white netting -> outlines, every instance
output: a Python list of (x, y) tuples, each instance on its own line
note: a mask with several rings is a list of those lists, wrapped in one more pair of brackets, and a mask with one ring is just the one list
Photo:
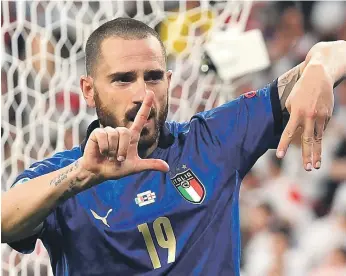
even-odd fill
[[(84, 72), (84, 48), (87, 37), (98, 26), (108, 20), (122, 16), (128, 16), (142, 21), (155, 28), (160, 34), (167, 48), (168, 60), (168, 67), (174, 71), (170, 93), (170, 108), (169, 118), (180, 121), (186, 120), (199, 111), (212, 108), (231, 98), (235, 83), (221, 84), (213, 71), (201, 74), (201, 65), (205, 62), (203, 44), (208, 34), (214, 30), (233, 28), (240, 32), (244, 31), (251, 7), (251, 2), (226, 1), (211, 3), (207, 1), (118, 1), (113, 2), (67, 1), (14, 1), (10, 2), (2, 1), (1, 6), (2, 27), (1, 31), (2, 125), (2, 164), (1, 168), (2, 182), (2, 190), (7, 190), (21, 171), (33, 162), (44, 158), (54, 152), (63, 150), (79, 143), (84, 137), (87, 124), (95, 117), (94, 110), (89, 110), (79, 92), (79, 78)], [(22, 255), (11, 249), (6, 245), (2, 245), (2, 275), (50, 275), (49, 259), (43, 246), (38, 242), (35, 252), (30, 255)]]

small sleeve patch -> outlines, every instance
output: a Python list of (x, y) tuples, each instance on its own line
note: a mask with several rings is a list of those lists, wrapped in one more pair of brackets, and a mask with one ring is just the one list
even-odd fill
[(255, 97), (256, 95), (256, 91), (251, 91), (246, 93), (245, 92), (244, 97), (249, 99)]
[(23, 178), (19, 180), (15, 183), (14, 183), (12, 187), (13, 187), (19, 184), (22, 184), (32, 179), (29, 179), (31, 178), (26, 177), (24, 178)]

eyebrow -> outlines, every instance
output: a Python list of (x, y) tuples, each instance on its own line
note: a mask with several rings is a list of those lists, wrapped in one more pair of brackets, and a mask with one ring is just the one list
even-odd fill
[(155, 70), (149, 70), (144, 72), (144, 78), (153, 77), (159, 78), (163, 78), (165, 72), (163, 70), (157, 69)]
[(120, 72), (112, 73), (107, 76), (108, 79), (115, 81), (120, 80), (126, 78), (132, 78), (136, 77), (137, 73), (134, 71), (130, 71), (126, 72)]
[[(137, 76), (137, 72), (135, 71), (129, 71), (125, 72), (120, 72), (112, 73), (107, 76), (108, 79), (115, 81), (120, 80), (126, 78), (134, 78)], [(163, 70), (159, 69), (155, 69), (153, 70), (148, 70), (144, 71), (144, 78), (152, 77), (154, 76), (159, 78), (163, 78), (165, 72)]]

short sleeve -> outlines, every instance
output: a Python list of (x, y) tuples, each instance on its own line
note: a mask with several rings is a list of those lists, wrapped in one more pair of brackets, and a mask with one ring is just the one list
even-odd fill
[(244, 176), (257, 160), (262, 155), (270, 148), (276, 148), (280, 139), (284, 124), (287, 119), (281, 109), (277, 88), (277, 80), (272, 83), (259, 90), (249, 92), (232, 101), (211, 110), (197, 114), (194, 118), (199, 120), (199, 128), (195, 127), (199, 132), (199, 139), (210, 139), (212, 145), (219, 145), (221, 154), (228, 155), (228, 159), (234, 163), (237, 170)]
[(241, 175), (245, 175), (251, 168), (258, 159), (261, 156), (269, 149), (273, 149), (277, 148), (283, 130), (288, 120), (288, 113), (286, 110), (282, 111), (277, 88), (277, 79), (276, 81), (257, 91), (254, 96), (247, 94), (243, 95), (240, 100), (240, 105), (238, 127), (241, 139), (240, 144), (240, 151), (239, 162)]

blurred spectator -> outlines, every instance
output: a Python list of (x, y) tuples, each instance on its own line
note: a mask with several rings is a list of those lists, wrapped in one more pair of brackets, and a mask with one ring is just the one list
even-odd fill
[(268, 267), (270, 263), (271, 253), (271, 243), (270, 224), (274, 217), (274, 212), (272, 207), (268, 203), (264, 203), (260, 205), (253, 208), (248, 215), (250, 218), (251, 223), (248, 230), (249, 240), (246, 245), (243, 252), (243, 256), (245, 265), (244, 268), (244, 272), (248, 275), (266, 275)]
[[(339, 1), (319, 1), (314, 4), (311, 16), (311, 21), (313, 28), (318, 36), (319, 36), (321, 40), (338, 40), (338, 33), (345, 23), (346, 13), (346, 6), (345, 2)], [(323, 18), (327, 15), (333, 15), (328, 17), (328, 21)]]
[[(335, 195), (333, 198), (333, 200), (331, 212), (334, 213), (339, 213), (346, 212), (346, 180), (340, 184), (339, 185), (335, 193)], [(345, 172), (345, 169), (344, 170)]]
[(312, 268), (318, 264), (320, 264), (335, 248), (346, 246), (346, 212), (341, 213), (331, 214), (325, 217), (316, 220), (299, 236), (298, 241), (298, 250), (301, 258), (306, 260), (308, 268)]
[(342, 276), (346, 275), (346, 247), (341, 247), (333, 250), (322, 263), (323, 264), (319, 265), (316, 269), (313, 269), (310, 275), (313, 276)]
[(293, 228), (294, 235), (298, 235), (314, 218), (313, 212), (311, 210), (311, 203), (308, 198), (304, 195), (301, 184), (296, 180), (300, 178), (288, 177), (282, 169), (283, 161), (277, 158), (274, 152), (267, 153), (266, 163), (266, 174), (259, 185), (251, 190), (242, 190), (242, 194), (241, 198), (246, 199), (246, 204), (250, 204), (254, 202), (260, 203), (263, 202), (269, 202), (278, 216), (289, 223)]
[(309, 224), (313, 218), (313, 215), (311, 211), (311, 204), (302, 191), (300, 183), (294, 178), (287, 177), (282, 170), (282, 165), (283, 161), (275, 157), (277, 156), (273, 152), (269, 161), (269, 179), (264, 184), (262, 193), (263, 197), (266, 201), (270, 202), (279, 217), (283, 219), (293, 226), (297, 234)]
[(271, 257), (270, 261), (268, 265), (268, 269), (267, 276), (285, 276), (294, 275), (299, 276), (293, 272), (295, 271), (294, 263), (293, 261), (295, 260), (292, 256), (293, 253), (290, 248), (291, 248), (292, 239), (291, 234), (291, 229), (289, 225), (282, 222), (277, 222), (279, 223), (273, 225), (270, 230), (271, 234)]

